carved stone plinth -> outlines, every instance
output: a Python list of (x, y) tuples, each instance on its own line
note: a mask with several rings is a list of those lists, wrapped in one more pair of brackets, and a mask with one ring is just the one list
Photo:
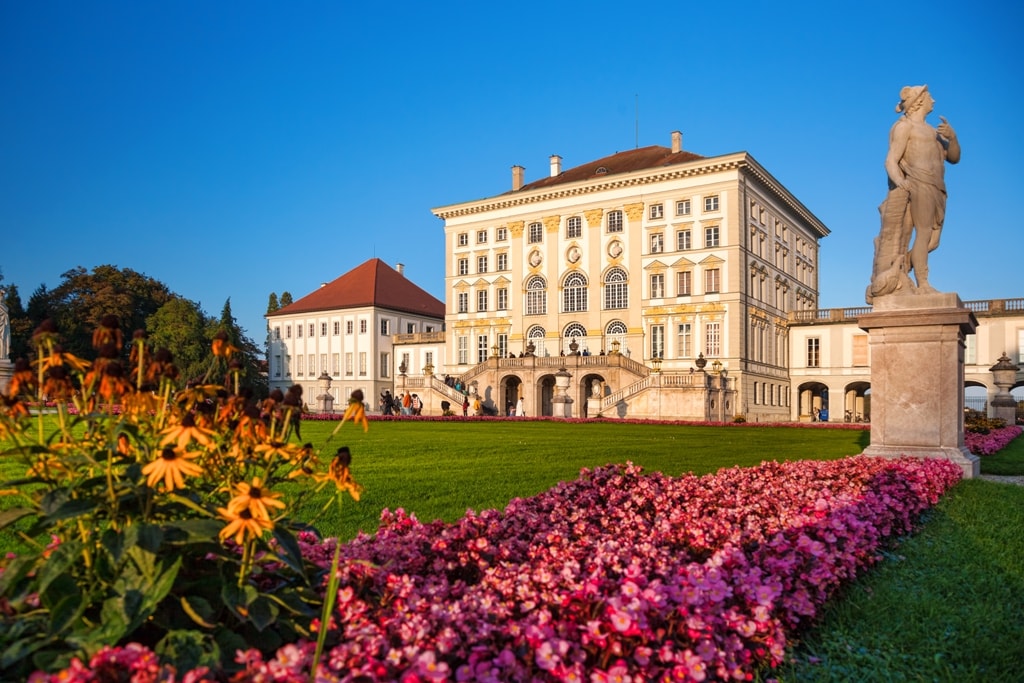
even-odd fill
[(945, 458), (962, 466), (965, 478), (978, 477), (981, 461), (964, 446), (964, 336), (973, 333), (978, 324), (974, 314), (963, 306), (957, 294), (931, 294), (878, 297), (874, 302), (873, 312), (858, 318), (858, 325), (868, 333), (871, 358), (871, 421), (870, 444), (863, 454), (887, 457), (911, 456)]
[(14, 366), (12, 362), (6, 359), (0, 359), (0, 394), (6, 393), (10, 379), (13, 375), (13, 368)]

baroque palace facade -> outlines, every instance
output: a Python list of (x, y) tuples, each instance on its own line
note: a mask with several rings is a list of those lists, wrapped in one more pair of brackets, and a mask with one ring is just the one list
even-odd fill
[[(830, 233), (825, 225), (747, 152), (705, 158), (683, 150), (681, 133), (671, 134), (671, 147), (651, 146), (622, 152), (563, 171), (559, 156), (550, 157), (550, 175), (526, 184), (523, 167), (513, 166), (511, 190), (494, 197), (436, 208), (432, 212), (445, 222), (446, 300), (443, 373), (463, 379), (492, 410), (502, 412), (521, 395), (529, 415), (595, 415), (691, 419), (724, 419), (740, 413), (761, 420), (788, 420), (791, 413), (788, 334), (789, 313), (817, 308), (819, 240)], [(420, 379), (415, 372), (397, 379), (414, 385), (443, 384), (435, 377)], [(439, 340), (396, 339), (411, 349), (432, 347)]]

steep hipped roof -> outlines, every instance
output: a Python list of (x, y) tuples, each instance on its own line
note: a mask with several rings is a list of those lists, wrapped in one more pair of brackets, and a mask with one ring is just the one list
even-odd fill
[(705, 157), (685, 151), (673, 152), (670, 148), (656, 145), (621, 152), (566, 170), (556, 176), (543, 178), (525, 185), (519, 191), (526, 191), (560, 184), (587, 180), (608, 175), (662, 167), (699, 160)]
[(268, 317), (300, 313), (367, 307), (372, 306), (441, 319), (445, 317), (445, 304), (408, 280), (404, 275), (377, 258), (372, 258), (329, 283), (273, 313), (268, 313)]

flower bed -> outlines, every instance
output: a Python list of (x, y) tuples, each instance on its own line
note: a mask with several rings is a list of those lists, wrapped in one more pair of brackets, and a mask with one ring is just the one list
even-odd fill
[(991, 455), (1001, 450), (1021, 433), (1023, 429), (1019, 426), (1012, 425), (1004, 427), (992, 429), (987, 433), (965, 432), (964, 436), (965, 446), (973, 453), (977, 455)]
[[(383, 513), (379, 532), (342, 545), (339, 591), (319, 680), (437, 681), (616, 680), (751, 680), (756, 669), (780, 663), (789, 637), (808, 622), (836, 588), (879, 559), (882, 541), (911, 531), (915, 518), (961, 478), (960, 467), (944, 460), (884, 459), (859, 456), (831, 462), (766, 463), (756, 468), (733, 468), (703, 477), (645, 474), (631, 465), (584, 470), (580, 477), (529, 499), (513, 499), (504, 511), (470, 512), (455, 524), (424, 524), (400, 510)], [(37, 675), (36, 681), (89, 681), (93, 673), (134, 675), (143, 681), (170, 675), (146, 650), (130, 647), (106, 649), (89, 663), (52, 676)], [(256, 650), (238, 654), (238, 681), (307, 681), (315, 643), (299, 640), (266, 661)], [(328, 568), (337, 543), (303, 536), (303, 554)], [(205, 671), (179, 672), (175, 680), (204, 681)]]

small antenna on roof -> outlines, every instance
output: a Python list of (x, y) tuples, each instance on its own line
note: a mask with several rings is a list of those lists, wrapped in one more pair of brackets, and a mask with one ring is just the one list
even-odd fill
[(635, 94), (635, 148), (639, 148), (639, 119), (638, 98), (638, 94)]

